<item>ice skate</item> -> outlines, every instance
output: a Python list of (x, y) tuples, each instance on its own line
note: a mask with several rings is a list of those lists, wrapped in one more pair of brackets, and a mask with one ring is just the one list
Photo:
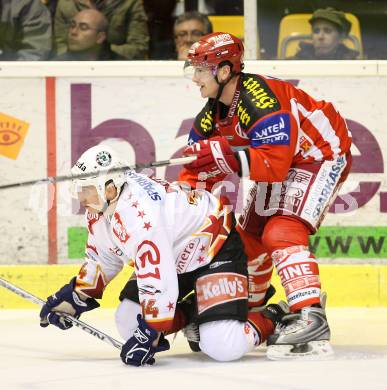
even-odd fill
[(274, 324), (276, 326), (280, 324), (282, 324), (282, 320), (285, 316), (289, 316), (289, 309), (288, 304), (283, 301), (281, 301), (277, 304), (270, 304), (266, 306), (264, 306), (258, 309), (260, 310), (265, 317), (270, 319)]
[(199, 328), (198, 324), (195, 321), (195, 316), (196, 312), (195, 307), (194, 291), (192, 291), (179, 302), (179, 306), (183, 312), (186, 318), (188, 323), (182, 331), (187, 340), (190, 347), (193, 352), (200, 352), (201, 350), (199, 346), (200, 337)]
[(200, 339), (199, 327), (196, 323), (192, 322), (191, 322), (182, 330), (184, 335), (186, 338), (190, 347), (193, 352), (200, 352), (201, 350), (199, 345)]
[(297, 359), (323, 359), (328, 358), (334, 354), (332, 347), (329, 342), (330, 338), (330, 331), (325, 312), (325, 294), (322, 297), (322, 307), (306, 307), (301, 309), (299, 313), (290, 313), (284, 316), (277, 325), (274, 334), (270, 336), (267, 341), (267, 357), (272, 360)]

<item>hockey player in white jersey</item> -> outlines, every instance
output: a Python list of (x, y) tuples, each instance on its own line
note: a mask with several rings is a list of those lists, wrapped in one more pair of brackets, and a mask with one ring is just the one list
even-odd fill
[[(86, 221), (89, 233), (86, 248), (86, 259), (77, 276), (48, 299), (40, 314), (42, 327), (52, 324), (64, 330), (72, 326), (61, 317), (60, 312), (65, 312), (78, 317), (84, 312), (96, 308), (106, 286), (122, 269), (126, 263), (132, 265), (135, 271), (121, 294), (121, 302), (116, 313), (116, 324), (121, 335), (126, 342), (120, 352), (123, 363), (137, 366), (154, 363), (154, 354), (169, 349), (169, 344), (163, 335), (167, 333), (173, 333), (187, 326), (189, 321), (194, 321), (198, 326), (200, 337), (200, 350), (217, 361), (229, 361), (238, 359), (264, 341), (273, 332), (275, 323), (284, 313), (278, 305), (271, 305), (270, 315), (263, 315), (261, 311), (248, 311), (247, 299), (248, 295), (247, 263), (241, 240), (234, 227), (235, 223), (233, 214), (223, 202), (206, 191), (185, 190), (179, 186), (129, 170), (120, 172), (108, 170), (126, 165), (110, 147), (99, 145), (88, 150), (81, 156), (72, 169), (74, 175), (96, 172), (94, 177), (73, 180), (73, 193), (86, 208)], [(181, 299), (194, 289), (196, 294), (192, 310), (186, 311), (187, 304)]]

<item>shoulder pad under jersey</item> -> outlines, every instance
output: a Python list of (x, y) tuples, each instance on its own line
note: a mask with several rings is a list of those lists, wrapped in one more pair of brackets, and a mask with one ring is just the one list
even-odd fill
[(267, 81), (261, 76), (254, 74), (243, 73), (241, 81), (241, 92), (237, 107), (237, 113), (241, 127), (246, 132), (256, 121), (265, 116), (281, 109), (281, 105), (276, 95), (272, 91), (268, 85)]

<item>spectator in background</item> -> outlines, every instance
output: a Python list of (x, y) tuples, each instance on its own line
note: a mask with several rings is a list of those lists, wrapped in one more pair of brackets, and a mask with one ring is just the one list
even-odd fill
[(203, 36), (212, 32), (212, 25), (207, 16), (196, 11), (192, 11), (181, 14), (176, 20), (174, 26), (175, 48), (176, 56), (177, 60), (187, 60), (188, 51), (193, 43), (197, 42)]
[(304, 42), (300, 42), (298, 51), (295, 56), (287, 59), (308, 60), (326, 60), (330, 59), (339, 60), (350, 60), (359, 58), (359, 52), (349, 48), (342, 42), (348, 35), (351, 28), (351, 24), (347, 19), (344, 12), (338, 11), (330, 7), (323, 9), (319, 9), (314, 12), (309, 22), (312, 28), (312, 43)]
[(114, 58), (114, 53), (110, 53), (107, 43), (108, 22), (106, 18), (102, 13), (95, 9), (86, 9), (76, 14), (72, 19), (68, 28), (67, 43), (67, 51), (64, 53), (55, 57), (54, 60), (61, 61), (93, 61), (100, 60), (123, 59), (121, 58)]
[(20, 0), (16, 1), (6, 0), (0, 0), (0, 61), (21, 60), (30, 61), (47, 59), (51, 51), (51, 40), (52, 36), (51, 27), (52, 26), (49, 12), (40, 0)]
[(105, 15), (109, 23), (107, 41), (110, 46), (110, 50), (117, 55), (127, 60), (146, 59), (148, 50), (149, 40), (149, 36), (147, 26), (147, 20), (143, 5), (141, 0), (59, 0), (56, 8), (54, 29), (57, 54), (62, 54), (68, 49), (66, 45), (68, 26), (75, 14), (85, 9), (97, 9)]

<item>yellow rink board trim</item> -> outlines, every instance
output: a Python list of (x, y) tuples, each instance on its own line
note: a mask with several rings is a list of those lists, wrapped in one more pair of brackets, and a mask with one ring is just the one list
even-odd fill
[[(377, 265), (325, 265), (320, 265), (320, 270), (323, 290), (328, 292), (328, 306), (333, 307), (375, 307), (382, 306), (387, 307), (387, 266)], [(45, 299), (69, 281), (79, 270), (81, 265), (5, 265), (0, 267), (0, 277), (43, 299)], [(114, 308), (119, 304), (118, 295), (134, 270), (126, 265), (120, 274), (108, 285), (100, 302), (103, 308)], [(9, 291), (0, 286), (0, 309), (16, 309), (37, 308), (37, 306)], [(272, 282), (278, 291), (272, 301), (277, 301), (284, 298), (283, 290), (276, 275), (275, 275)]]

